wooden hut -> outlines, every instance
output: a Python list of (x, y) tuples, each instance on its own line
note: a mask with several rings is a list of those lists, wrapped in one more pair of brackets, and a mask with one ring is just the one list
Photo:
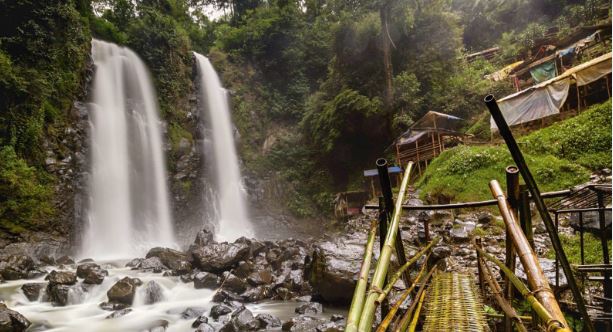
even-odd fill
[(416, 122), (404, 133), (395, 140), (396, 156), (396, 162), (400, 165), (406, 165), (409, 161), (413, 161), (417, 166), (420, 176), (423, 168), (427, 167), (429, 161), (437, 156), (447, 148), (454, 146), (462, 142), (464, 134), (459, 131), (462, 125), (463, 119), (439, 112), (430, 111)]

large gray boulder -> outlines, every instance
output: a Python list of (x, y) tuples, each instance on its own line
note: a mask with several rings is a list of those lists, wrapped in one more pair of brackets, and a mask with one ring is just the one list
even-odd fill
[(137, 287), (141, 285), (142, 281), (140, 279), (125, 277), (124, 278), (115, 283), (107, 292), (107, 296), (110, 302), (120, 303), (128, 305), (131, 305), (133, 301)]
[(366, 238), (358, 235), (350, 235), (346, 237), (338, 238), (334, 239), (336, 240), (323, 242), (315, 245), (311, 256), (311, 260), (305, 270), (305, 274), (315, 293), (320, 296), (323, 301), (334, 303), (347, 305), (351, 302), (352, 296), (357, 280), (357, 275), (361, 267), (362, 257), (366, 240)]
[(0, 274), (4, 280), (15, 280), (27, 278), (28, 272), (35, 267), (35, 263), (31, 257), (26, 255), (10, 255), (4, 256), (5, 258), (0, 261)]
[(21, 332), (26, 331), (29, 326), (31, 325), (30, 321), (18, 312), (10, 309), (4, 304), (0, 302), (0, 331), (5, 332)]
[(194, 265), (204, 271), (211, 272), (222, 272), (230, 270), (232, 268), (247, 257), (249, 253), (249, 246), (242, 243), (211, 243), (205, 246), (192, 247), (190, 251)]
[(150, 250), (146, 255), (146, 259), (150, 258), (155, 257), (159, 258), (162, 264), (168, 268), (174, 271), (178, 274), (183, 274), (190, 273), (192, 269), (191, 264), (187, 261), (188, 259), (187, 255), (183, 252), (168, 248), (157, 247)]

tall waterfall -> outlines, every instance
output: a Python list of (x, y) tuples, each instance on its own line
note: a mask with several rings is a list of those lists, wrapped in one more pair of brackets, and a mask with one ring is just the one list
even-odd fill
[(200, 94), (201, 106), (206, 113), (212, 138), (216, 189), (216, 209), (217, 213), (216, 236), (219, 240), (231, 241), (241, 236), (253, 236), (253, 229), (248, 217), (247, 208), (233, 135), (227, 92), (222, 86), (219, 78), (208, 58), (198, 53), (194, 53), (197, 63), (200, 82)]
[(156, 245), (173, 246), (174, 237), (169, 205), (164, 156), (156, 96), (146, 67), (133, 51), (104, 41), (92, 40), (92, 54), (96, 70), (93, 82), (92, 98), (89, 107), (91, 118), (91, 172), (89, 187), (88, 223), (82, 245), (82, 256), (102, 258), (133, 257)]

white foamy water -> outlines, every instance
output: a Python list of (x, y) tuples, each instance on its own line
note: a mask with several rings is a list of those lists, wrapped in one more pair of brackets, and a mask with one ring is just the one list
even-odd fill
[(197, 63), (200, 83), (201, 105), (208, 121), (212, 138), (217, 203), (214, 208), (216, 212), (216, 240), (232, 241), (242, 236), (253, 237), (254, 233), (252, 225), (248, 217), (247, 207), (234, 140), (227, 92), (222, 86), (219, 78), (208, 58), (198, 53), (194, 53)]
[[(78, 283), (71, 287), (68, 306), (60, 307), (42, 301), (44, 288), (38, 301), (29, 302), (20, 288), (24, 283), (39, 282), (44, 283), (44, 277), (27, 280), (7, 281), (0, 285), (0, 301), (4, 301), (8, 307), (21, 313), (33, 324), (28, 331), (73, 332), (130, 332), (153, 331), (180, 332), (195, 330), (191, 327), (196, 318), (183, 318), (180, 314), (188, 308), (201, 308), (207, 316), (215, 303), (211, 302), (216, 290), (204, 289), (194, 289), (193, 282), (185, 283), (181, 282), (178, 277), (163, 277), (161, 273), (157, 274), (123, 268), (125, 261), (114, 261), (106, 263), (98, 263), (110, 273), (100, 285), (86, 285), (79, 279)], [(106, 318), (113, 312), (100, 309), (99, 304), (107, 301), (106, 292), (119, 280), (126, 276), (140, 279), (144, 284), (138, 287), (130, 312), (124, 316), (110, 319)], [(303, 303), (292, 301), (267, 301), (245, 305), (255, 315), (262, 313), (269, 313), (285, 321), (295, 316), (294, 309)], [(154, 281), (161, 287), (163, 295), (161, 301), (153, 304), (144, 304), (145, 286), (149, 281)], [(318, 317), (328, 317), (334, 313), (345, 313), (344, 310), (326, 309), (326, 313), (314, 315)], [(225, 320), (217, 321), (210, 318), (209, 323), (217, 330), (223, 326)], [(161, 319), (168, 322), (168, 329), (153, 329)], [(48, 272), (53, 268), (47, 267)], [(280, 327), (272, 330), (279, 331)], [(81, 290), (85, 286), (85, 291)]]
[(82, 241), (81, 256), (110, 259), (142, 256), (151, 246), (174, 246), (174, 236), (168, 198), (165, 163), (156, 96), (147, 70), (144, 64), (133, 51), (104, 41), (92, 40), (92, 54), (95, 66), (91, 103), (89, 107), (91, 118), (91, 174), (89, 182), (89, 202), (85, 235)]

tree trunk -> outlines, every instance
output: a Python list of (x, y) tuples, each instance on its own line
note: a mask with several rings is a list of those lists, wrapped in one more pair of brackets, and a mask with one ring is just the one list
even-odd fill
[(384, 97), (384, 107), (386, 112), (390, 114), (392, 109), (393, 95), (393, 72), (391, 56), (391, 42), (388, 27), (390, 4), (387, 2), (383, 2), (380, 8), (381, 32), (383, 61), (385, 78)]

